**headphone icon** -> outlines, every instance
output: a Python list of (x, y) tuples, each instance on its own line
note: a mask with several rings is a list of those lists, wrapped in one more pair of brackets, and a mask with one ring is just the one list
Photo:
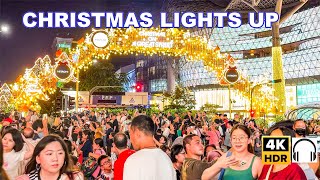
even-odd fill
[(295, 152), (295, 149), (298, 143), (303, 141), (307, 141), (311, 143), (314, 148), (315, 151), (313, 153), (312, 151), (310, 152), (311, 154), (310, 153), (311, 161), (317, 160), (316, 159), (317, 155), (316, 154), (316, 147), (314, 143), (309, 139), (301, 139), (299, 140), (295, 143), (295, 144), (293, 148), (293, 158), (295, 161), (299, 161), (299, 152)]

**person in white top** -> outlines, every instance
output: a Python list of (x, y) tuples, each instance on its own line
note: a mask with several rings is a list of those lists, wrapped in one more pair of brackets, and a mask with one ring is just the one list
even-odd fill
[(133, 154), (127, 159), (125, 163), (124, 168), (123, 180), (176, 180), (176, 173), (174, 169), (170, 159), (167, 154), (160, 149), (156, 148), (156, 145), (153, 139), (155, 126), (154, 123), (150, 117), (143, 115), (139, 115), (132, 120), (131, 126), (129, 130), (130, 136), (131, 141), (134, 148), (137, 152)]
[[(10, 180), (14, 180), (19, 174), (19, 171), (18, 166), (21, 162), (21, 161), (29, 159), (32, 155), (34, 150), (34, 146), (28, 141), (26, 139), (17, 129), (9, 129), (4, 132), (2, 140), (3, 150), (3, 157), (4, 159), (3, 168), (6, 172)], [(24, 142), (26, 143), (28, 147), (28, 151), (23, 151)]]
[(41, 139), (39, 143), (36, 146), (33, 154), (30, 161), (26, 167), (26, 171), (24, 175), (17, 177), (16, 180), (41, 180), (39, 179), (46, 180), (68, 180), (72, 177), (71, 179), (76, 180), (84, 180), (83, 174), (81, 172), (70, 169), (71, 165), (70, 156), (68, 156), (68, 152), (67, 147), (63, 140), (58, 136), (54, 135), (50, 135)]

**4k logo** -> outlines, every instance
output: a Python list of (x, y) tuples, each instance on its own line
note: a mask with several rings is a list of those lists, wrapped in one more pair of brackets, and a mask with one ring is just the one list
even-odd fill
[(262, 160), (264, 164), (287, 164), (291, 163), (291, 137), (289, 136), (274, 137), (268, 136), (263, 136), (262, 139)]

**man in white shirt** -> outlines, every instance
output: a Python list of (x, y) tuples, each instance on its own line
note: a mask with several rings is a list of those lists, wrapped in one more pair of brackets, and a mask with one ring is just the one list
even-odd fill
[(155, 131), (155, 125), (151, 118), (147, 116), (143, 115), (139, 115), (132, 120), (131, 126), (129, 130), (131, 142), (134, 148), (137, 152), (129, 157), (125, 162), (124, 169), (123, 180), (176, 180), (176, 173), (173, 167), (170, 159), (167, 154), (162, 151), (162, 150), (157, 148), (153, 138)]

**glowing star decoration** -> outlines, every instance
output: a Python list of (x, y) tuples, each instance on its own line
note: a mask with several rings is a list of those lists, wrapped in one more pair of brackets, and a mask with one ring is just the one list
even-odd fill
[(71, 81), (76, 82), (77, 80), (75, 76), (74, 75), (75, 69), (73, 66), (73, 60), (69, 59), (69, 58), (65, 52), (64, 52), (56, 59), (56, 63), (54, 67), (54, 76), (59, 80), (57, 81), (63, 82), (67, 82)]

